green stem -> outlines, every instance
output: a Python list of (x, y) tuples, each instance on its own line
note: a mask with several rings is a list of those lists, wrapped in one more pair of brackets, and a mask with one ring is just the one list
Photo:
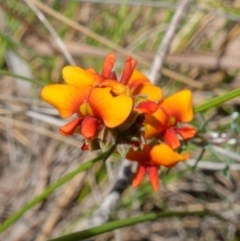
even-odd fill
[(115, 144), (110, 150), (89, 161), (86, 162), (76, 169), (61, 178), (56, 182), (48, 187), (43, 193), (36, 197), (31, 201), (23, 206), (21, 209), (16, 212), (0, 225), (0, 232), (4, 231), (6, 229), (20, 218), (26, 212), (38, 203), (42, 201), (55, 191), (56, 189), (64, 184), (78, 174), (88, 169), (94, 165), (97, 161), (103, 160), (105, 161), (111, 154), (114, 150), (115, 148)]
[(240, 96), (240, 88), (237, 88), (237, 89), (230, 91), (225, 94), (224, 95), (213, 98), (202, 104), (201, 104), (194, 108), (194, 113), (196, 113), (201, 112), (213, 107), (221, 104), (233, 98)]
[(117, 229), (128, 226), (148, 221), (152, 221), (163, 218), (175, 217), (196, 216), (204, 216), (208, 215), (213, 216), (217, 216), (217, 215), (206, 210), (202, 210), (204, 211), (192, 211), (188, 212), (186, 211), (180, 212), (166, 211), (161, 213), (157, 212), (154, 212), (139, 216), (115, 221), (109, 222), (100, 226), (88, 229), (78, 232), (73, 233), (57, 238), (49, 240), (50, 241), (77, 241), (92, 237), (97, 235)]

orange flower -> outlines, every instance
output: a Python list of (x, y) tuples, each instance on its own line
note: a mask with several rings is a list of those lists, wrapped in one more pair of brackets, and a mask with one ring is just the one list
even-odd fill
[(191, 91), (187, 90), (183, 90), (179, 92), (170, 96), (162, 101), (159, 105), (158, 109), (155, 113), (146, 115), (144, 123), (145, 127), (145, 137), (148, 139), (155, 136), (163, 139), (171, 148), (175, 149), (180, 146), (180, 142), (177, 135), (179, 135), (184, 139), (188, 139), (193, 137), (196, 133), (196, 129), (189, 126), (178, 127), (177, 124), (183, 122), (190, 122), (193, 118), (192, 95)]
[(79, 126), (80, 128), (80, 132), (85, 138), (90, 139), (95, 138), (98, 132), (104, 125), (110, 128), (116, 127), (122, 124), (127, 119), (131, 112), (133, 107), (133, 100), (130, 96), (130, 90), (126, 85), (132, 74), (136, 65), (136, 61), (129, 57), (126, 61), (120, 81), (118, 82), (114, 71), (112, 71), (115, 61), (115, 54), (108, 54), (105, 60), (101, 74), (97, 74), (94, 69), (89, 69), (85, 70), (76, 66), (68, 66), (64, 67), (62, 73), (64, 79), (68, 85), (52, 85), (44, 87), (41, 93), (43, 99), (58, 109), (59, 112), (62, 117), (69, 117), (76, 113), (78, 117), (61, 128), (60, 129), (61, 134), (72, 135)]
[(131, 160), (132, 161), (136, 161), (139, 163), (137, 171), (133, 180), (132, 185), (134, 187), (138, 186), (141, 182), (145, 173), (147, 173), (149, 177), (152, 186), (155, 191), (159, 190), (159, 184), (158, 169), (160, 166), (164, 166), (168, 168), (172, 167), (177, 164), (177, 163), (185, 160), (189, 158), (189, 154), (187, 153), (183, 155), (173, 151), (168, 145), (164, 144), (160, 144), (153, 146), (145, 145), (143, 149), (144, 150), (140, 150), (134, 151), (132, 148), (127, 155), (127, 159)]
[(77, 128), (81, 126), (80, 132), (85, 138), (90, 139), (96, 136), (99, 129), (103, 128), (103, 124), (110, 128), (113, 128), (123, 123), (127, 118), (131, 112), (133, 104), (132, 98), (126, 95), (113, 96), (111, 92), (111, 88), (102, 88), (87, 86), (78, 87), (70, 85), (63, 85), (58, 84), (54, 85), (50, 85), (43, 88), (41, 95), (43, 99), (58, 109), (59, 112), (62, 117), (69, 117), (76, 113), (78, 117), (59, 129), (61, 133), (67, 135), (72, 135)]
[[(130, 160), (138, 162), (138, 168), (132, 183), (133, 188), (137, 186), (141, 183), (145, 173), (147, 173), (154, 190), (157, 191), (160, 185), (159, 182), (158, 169), (162, 166), (169, 168), (180, 162), (185, 160), (189, 157), (188, 153), (181, 155), (173, 150), (180, 146), (179, 135), (185, 140), (194, 136), (196, 132), (194, 128), (187, 126), (178, 126), (179, 123), (191, 121), (193, 117), (192, 98), (192, 93), (187, 90), (181, 91), (163, 100), (162, 99), (162, 89), (151, 84), (148, 78), (135, 69), (136, 65), (136, 61), (129, 56), (126, 60), (121, 76), (118, 81), (117, 76), (113, 69), (116, 59), (114, 54), (108, 54), (105, 59), (101, 73), (98, 73), (92, 68), (85, 70), (76, 66), (67, 66), (63, 68), (62, 74), (66, 84), (55, 84), (44, 87), (41, 92), (42, 98), (57, 109), (61, 117), (65, 118), (75, 115), (74, 119), (59, 129), (63, 135), (72, 135), (78, 130), (85, 139), (82, 150), (101, 148), (103, 151), (108, 150), (110, 146), (115, 145), (116, 152)], [(145, 145), (146, 139), (157, 138), (162, 144)], [(156, 143), (156, 139), (148, 141), (150, 143)]]

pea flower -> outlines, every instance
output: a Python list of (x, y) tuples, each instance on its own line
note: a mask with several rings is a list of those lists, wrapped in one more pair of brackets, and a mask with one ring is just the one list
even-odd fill
[[(76, 118), (64, 126), (60, 128), (60, 132), (65, 135), (73, 135), (76, 130), (80, 128), (80, 132), (85, 138), (90, 140), (95, 138), (103, 127), (112, 128), (119, 126), (127, 120), (129, 121), (128, 128), (135, 120), (138, 115), (132, 113), (132, 109), (141, 113), (152, 113), (157, 109), (157, 105), (153, 100), (160, 100), (162, 95), (160, 88), (151, 85), (149, 80), (138, 72), (135, 71), (136, 61), (128, 56), (120, 79), (118, 83), (116, 74), (113, 70), (115, 59), (115, 54), (108, 54), (105, 60), (101, 74), (97, 74), (93, 68), (85, 70), (77, 66), (65, 66), (62, 71), (63, 77), (67, 84), (60, 84), (50, 85), (43, 88), (41, 94), (43, 99), (58, 109), (60, 116), (64, 118), (69, 117), (75, 114)], [(131, 91), (131, 87), (135, 83), (142, 87), (134, 90), (134, 95)], [(132, 98), (137, 95), (141, 96), (137, 100)], [(144, 88), (146, 82), (147, 87)], [(131, 115), (131, 118), (127, 118)]]
[[(133, 107), (133, 100), (130, 96), (125, 86), (115, 80), (114, 79), (115, 85), (110, 87), (102, 85), (106, 81), (108, 77), (115, 76), (111, 70), (114, 60), (110, 54), (105, 62), (102, 72), (102, 75), (96, 74), (93, 69), (83, 70), (82, 68), (74, 66), (68, 66), (63, 69), (63, 77), (67, 84), (68, 85), (60, 84), (49, 85), (43, 88), (41, 94), (42, 98), (57, 109), (58, 109), (60, 116), (64, 118), (69, 117), (75, 114), (78, 117), (59, 129), (61, 133), (67, 135), (72, 135), (79, 126), (80, 128), (80, 133), (87, 139), (91, 139), (95, 137), (99, 131), (105, 126), (109, 128), (113, 128), (118, 126), (126, 120), (131, 112)], [(126, 76), (126, 69), (124, 73)]]
[(188, 90), (184, 90), (162, 100), (162, 89), (151, 84), (150, 80), (143, 74), (135, 69), (136, 65), (136, 61), (129, 56), (126, 60), (120, 77), (118, 80), (117, 75), (113, 69), (116, 59), (114, 54), (108, 54), (105, 59), (101, 73), (97, 73), (94, 69), (90, 68), (85, 70), (77, 66), (67, 66), (63, 68), (62, 74), (66, 84), (54, 84), (44, 87), (41, 92), (42, 98), (57, 109), (61, 117), (65, 118), (73, 116), (75, 118), (59, 129), (61, 134), (69, 135), (79, 132), (85, 139), (82, 150), (92, 150), (101, 148), (104, 151), (109, 150), (110, 146), (116, 145), (115, 152), (132, 161), (138, 162), (138, 168), (132, 184), (135, 187), (141, 183), (145, 173), (148, 174), (149, 178), (154, 190), (158, 190), (160, 185), (159, 182), (158, 171), (161, 166), (169, 168), (180, 162), (185, 160), (189, 157), (188, 153), (182, 155), (175, 151), (181, 144), (179, 136), (183, 139), (187, 139), (191, 138), (195, 135), (196, 131), (193, 127), (182, 125), (186, 122), (190, 122), (193, 118), (192, 93)]
[(178, 136), (179, 134), (182, 139), (189, 139), (193, 137), (196, 133), (196, 129), (192, 127), (188, 126), (179, 126), (178, 124), (185, 122), (190, 122), (193, 118), (192, 96), (192, 92), (188, 90), (182, 90), (161, 101), (156, 112), (146, 115), (144, 123), (145, 127), (145, 137), (148, 139), (155, 137), (162, 139), (172, 148), (175, 149), (179, 147), (180, 143)]
[(158, 171), (159, 167), (164, 166), (168, 168), (172, 167), (178, 163), (185, 160), (189, 158), (189, 153), (186, 153), (183, 155), (173, 151), (168, 145), (164, 144), (159, 144), (153, 146), (145, 145), (142, 150), (133, 151), (135, 150), (131, 149), (127, 155), (127, 159), (138, 162), (138, 168), (134, 177), (132, 184), (133, 187), (137, 187), (141, 183), (145, 173), (149, 176), (149, 179), (154, 190), (158, 191), (160, 186), (159, 182)]

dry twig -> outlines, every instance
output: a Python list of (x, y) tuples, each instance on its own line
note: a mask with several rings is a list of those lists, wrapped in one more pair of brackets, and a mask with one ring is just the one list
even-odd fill
[(184, 16), (192, 1), (193, 0), (181, 0), (179, 4), (175, 13), (173, 17), (166, 33), (158, 49), (153, 62), (149, 75), (149, 80), (150, 78), (153, 84), (157, 84), (158, 80), (160, 76), (160, 72), (162, 68), (165, 58), (169, 50), (174, 37), (177, 30)]
[(45, 26), (48, 30), (55, 40), (56, 44), (57, 44), (68, 62), (72, 65), (76, 65), (75, 62), (72, 57), (65, 45), (61, 38), (60, 38), (55, 30), (49, 22), (44, 15), (31, 1), (32, 0), (23, 0), (34, 12), (39, 19)]

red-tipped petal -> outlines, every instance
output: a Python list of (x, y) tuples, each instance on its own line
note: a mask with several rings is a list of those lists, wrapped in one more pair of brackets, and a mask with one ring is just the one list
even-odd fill
[(164, 140), (166, 143), (167, 144), (173, 149), (175, 149), (179, 147), (180, 146), (180, 142), (178, 138), (176, 133), (173, 128), (168, 128), (170, 129), (167, 129), (164, 135)]
[(143, 178), (145, 173), (145, 167), (143, 165), (139, 165), (134, 177), (132, 183), (132, 187), (136, 187), (139, 186), (142, 181)]
[(112, 74), (112, 70), (116, 59), (114, 54), (108, 54), (105, 59), (105, 60), (102, 71), (102, 75), (106, 78), (110, 78)]
[(83, 117), (78, 117), (80, 118), (77, 118), (71, 121), (59, 129), (60, 133), (64, 135), (69, 135), (69, 136), (74, 134), (75, 131), (78, 126), (82, 124), (81, 123), (83, 119)]
[(155, 102), (151, 101), (145, 101), (141, 102), (136, 108), (135, 106), (135, 110), (145, 114), (149, 114), (153, 113), (157, 110), (158, 106)]
[(127, 84), (136, 66), (136, 62), (132, 57), (128, 57), (125, 63), (125, 64), (122, 74), (120, 81), (120, 83), (124, 84), (125, 85)]
[(90, 139), (94, 137), (95, 137), (97, 131), (97, 127), (99, 123), (99, 121), (95, 118), (88, 116), (87, 117), (86, 116), (82, 122), (81, 133), (86, 139)]
[(159, 177), (158, 172), (158, 168), (155, 166), (149, 166), (148, 168), (147, 166), (147, 171), (149, 178), (149, 179), (154, 190), (154, 191), (158, 191), (160, 188)]
[(176, 133), (180, 134), (181, 135), (183, 139), (189, 139), (194, 137), (196, 133), (197, 132), (195, 128), (189, 126), (185, 126), (180, 128), (175, 128)]

